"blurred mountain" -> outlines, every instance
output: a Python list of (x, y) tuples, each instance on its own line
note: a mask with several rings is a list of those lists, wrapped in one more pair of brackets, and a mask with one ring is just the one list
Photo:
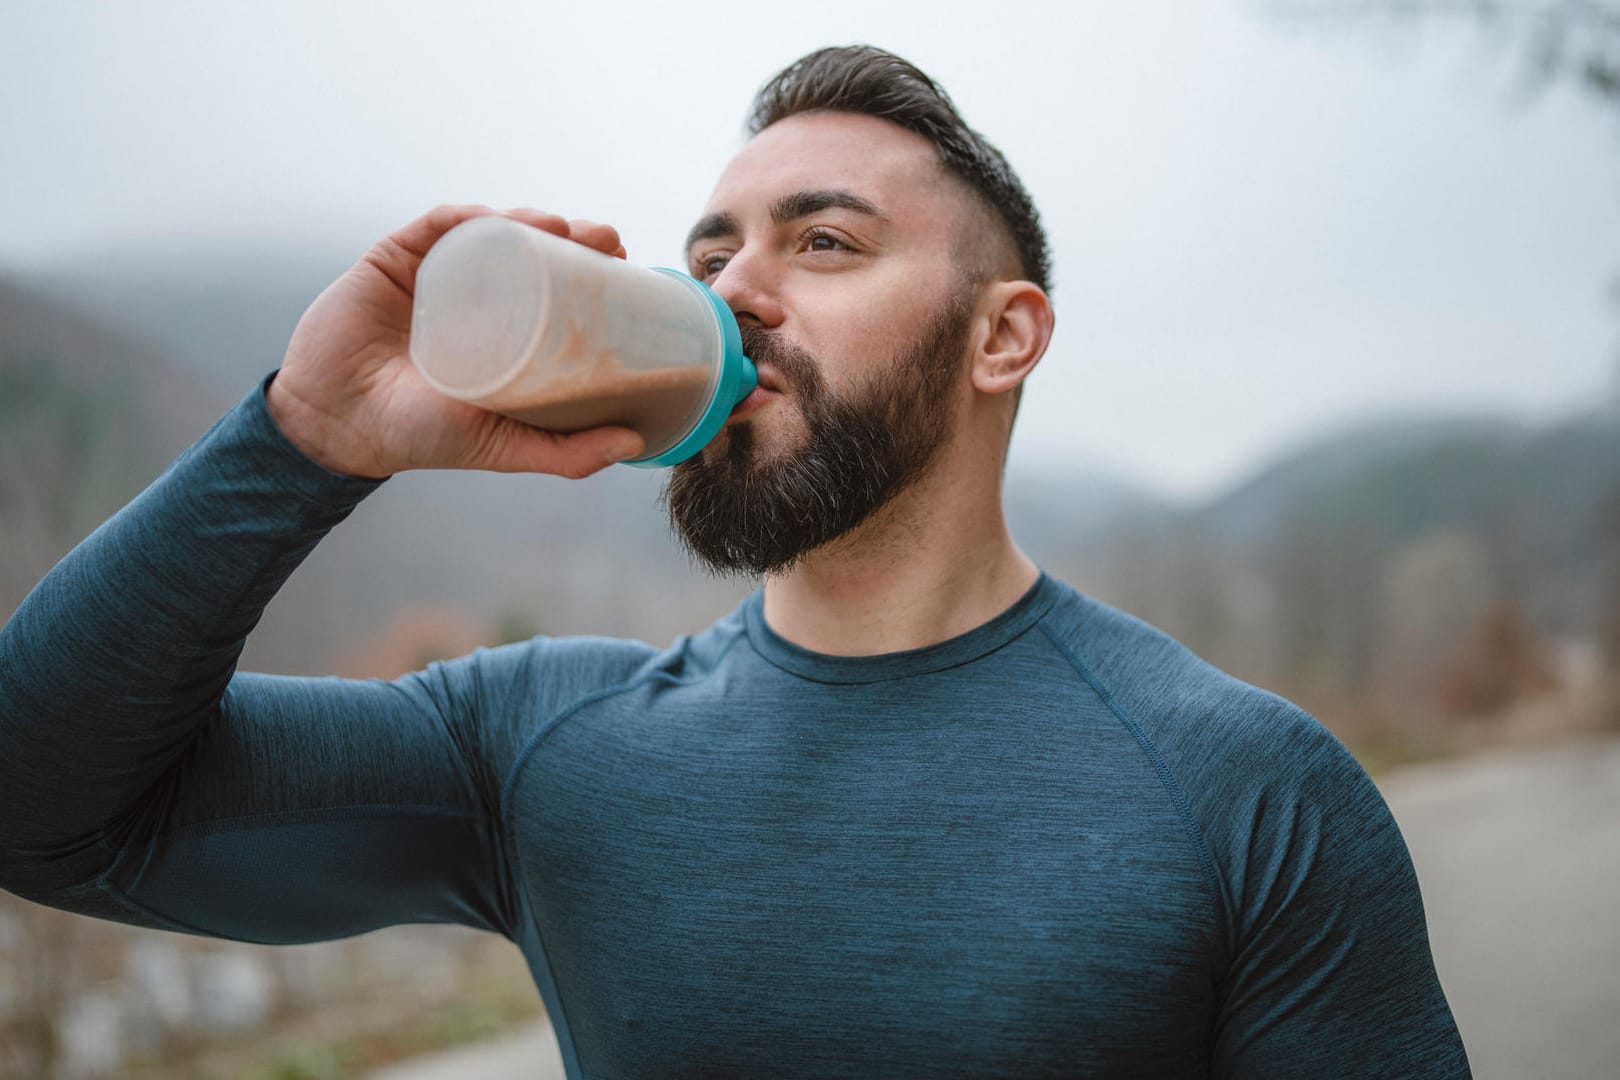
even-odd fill
[(10, 612), (32, 585), (69, 547), (136, 493), (203, 432), (222, 409), (221, 400), (171, 364), (161, 351), (128, 334), (52, 301), (8, 277), (0, 276), (0, 534), (5, 557), (0, 563), (0, 611)]
[(1382, 417), (1319, 435), (1269, 462), (1195, 514), (1200, 530), (1221, 544), (1251, 545), (1288, 528), (1295, 519), (1327, 514), (1335, 531), (1349, 524), (1374, 529), (1383, 537), (1399, 536), (1432, 520), (1437, 513), (1445, 517), (1470, 507), (1481, 492), (1499, 490), (1501, 479), (1495, 472), (1499, 450), (1520, 436), (1520, 427), (1496, 416), (1427, 416)]
[[(1521, 671), (1524, 687), (1545, 685), (1561, 645), (1620, 640), (1620, 401), (1605, 400), (1552, 424), (1531, 425), (1491, 416), (1388, 416), (1324, 433), (1282, 454), (1218, 497), (1186, 507), (1082, 465), (1062, 471), (1011, 465), (1007, 485), (1007, 514), (1019, 542), (1044, 567), (1082, 589), (1161, 626), (1219, 665), (1333, 716), (1378, 709), (1442, 709), (1445, 701), (1511, 700), (1515, 688), (1481, 690), (1481, 668)], [(475, 646), (542, 632), (628, 635), (659, 643), (702, 626), (734, 605), (750, 584), (716, 581), (693, 569), (670, 537), (658, 500), (660, 474), (619, 467), (580, 485), (548, 477), (415, 473), (391, 479), (320, 546), (269, 609), (243, 663), (262, 670), (388, 674)], [(260, 252), (250, 272), (230, 270), (229, 252), (144, 272), (117, 260), (28, 282), (0, 277), (0, 543), (5, 551), (0, 613), (9, 612), (30, 583), (275, 366), (300, 312), (348, 259), (282, 258)]]
[(1223, 495), (1189, 511), (1168, 538), (1145, 536), (1110, 582), (1127, 588), (1123, 603), (1193, 645), (1216, 663), (1329, 712), (1350, 702), (1392, 710), (1436, 708), (1449, 673), (1480, 635), (1506, 634), (1544, 656), (1521, 658), (1527, 687), (1539, 681), (1535, 671), (1553, 664), (1553, 647), (1598, 643), (1620, 622), (1620, 408), (1604, 401), (1551, 424), (1531, 425), (1488, 416), (1404, 416), (1348, 426), (1286, 452)]
[(257, 242), (250, 246), (223, 241), (213, 248), (188, 245), (158, 251), (115, 249), (97, 253), (95, 257), (30, 268), (26, 280), (32, 293), (149, 344), (173, 364), (196, 375), (232, 399), (279, 365), (291, 332), (308, 304), (362, 254), (334, 242), (312, 249), (304, 236), (279, 247)]

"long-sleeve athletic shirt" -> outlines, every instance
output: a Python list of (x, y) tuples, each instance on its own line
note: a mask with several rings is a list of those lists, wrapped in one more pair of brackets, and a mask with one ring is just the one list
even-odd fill
[(0, 885), (41, 904), (148, 927), (260, 943), (314, 942), (401, 923), (456, 922), (505, 935), (523, 952), (552, 1019), (570, 1077), (1443, 1077), (1468, 1076), (1466, 1057), (1432, 963), (1418, 886), (1399, 830), (1366, 773), (1325, 729), (1290, 703), (1219, 672), (1153, 628), (1044, 576), (1007, 611), (961, 636), (910, 652), (854, 657), (809, 652), (772, 632), (756, 592), (716, 625), (661, 650), (635, 641), (542, 638), (483, 651), (387, 682), (238, 674), (235, 661), (264, 606), (311, 548), (376, 485), (327, 472), (293, 448), (268, 417), (261, 387), (48, 574), (0, 634)]

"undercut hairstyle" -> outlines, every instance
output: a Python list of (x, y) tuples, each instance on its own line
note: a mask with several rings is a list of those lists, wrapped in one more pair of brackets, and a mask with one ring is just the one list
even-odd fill
[[(1050, 293), (1050, 261), (1047, 239), (1031, 197), (1000, 151), (965, 123), (948, 94), (920, 69), (894, 54), (872, 46), (826, 47), (804, 56), (774, 76), (755, 96), (746, 127), (751, 136), (792, 115), (815, 111), (849, 112), (884, 119), (924, 137), (936, 150), (942, 167), (966, 186), (1005, 228), (1025, 278)], [(979, 263), (986, 252), (965, 253)], [(985, 274), (988, 269), (976, 265), (970, 273)]]

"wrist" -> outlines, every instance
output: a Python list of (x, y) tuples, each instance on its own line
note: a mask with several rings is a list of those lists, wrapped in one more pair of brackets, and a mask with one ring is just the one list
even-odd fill
[(332, 423), (330, 416), (300, 396), (285, 383), (279, 372), (272, 376), (265, 388), (265, 405), (272, 421), (291, 445), (314, 463), (333, 473), (348, 477), (370, 480), (386, 479), (386, 473), (379, 474), (351, 462), (342, 454), (334, 451), (335, 440), (331, 437)]

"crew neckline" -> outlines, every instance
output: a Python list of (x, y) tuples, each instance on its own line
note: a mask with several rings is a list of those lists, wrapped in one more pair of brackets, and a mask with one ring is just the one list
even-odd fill
[(1045, 615), (1057, 598), (1058, 584), (1043, 571), (1027, 591), (1010, 606), (986, 622), (955, 637), (916, 649), (861, 656), (833, 655), (810, 650), (785, 639), (770, 628), (763, 615), (763, 588), (747, 596), (742, 607), (748, 640), (756, 652), (773, 665), (795, 675), (816, 682), (850, 684), (875, 682), (926, 674), (969, 663), (998, 650), (1026, 632)]

